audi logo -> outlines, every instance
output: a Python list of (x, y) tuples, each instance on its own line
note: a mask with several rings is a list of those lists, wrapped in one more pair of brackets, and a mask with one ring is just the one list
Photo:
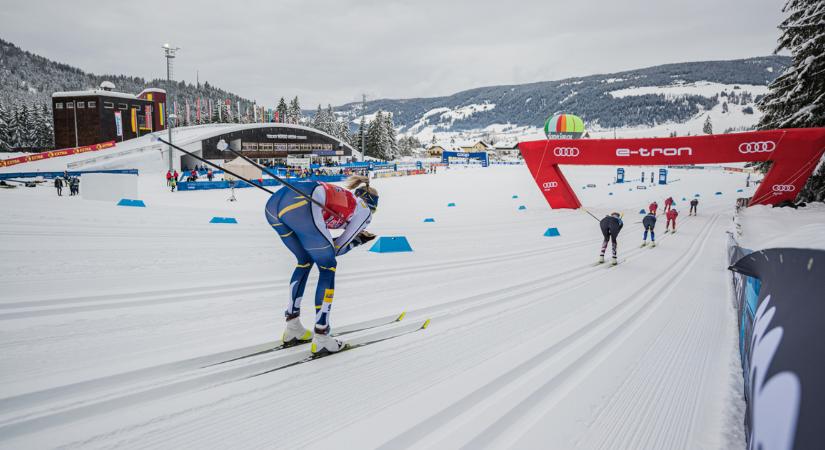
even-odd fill
[(558, 183), (554, 181), (549, 181), (551, 182), (544, 182), (542, 186), (545, 190), (557, 187)]
[(577, 157), (580, 153), (580, 149), (573, 147), (556, 147), (553, 151), (555, 156), (564, 157)]
[(773, 185), (772, 188), (773, 192), (792, 192), (796, 189), (794, 185)]
[(761, 141), (759, 142), (753, 142), (741, 143), (738, 148), (739, 152), (744, 154), (751, 153), (758, 153), (771, 152), (775, 150), (776, 146), (775, 142), (771, 141)]

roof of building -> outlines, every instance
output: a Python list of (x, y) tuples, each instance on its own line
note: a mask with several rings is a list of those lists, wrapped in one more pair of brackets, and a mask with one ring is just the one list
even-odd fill
[(99, 89), (89, 89), (91, 90), (74, 91), (56, 92), (52, 94), (52, 98), (75, 97), (93, 96), (114, 97), (135, 100), (139, 100), (144, 101), (132, 94), (110, 91)]
[(166, 90), (159, 88), (147, 88), (143, 90), (137, 95), (139, 96), (145, 93), (161, 93), (166, 94)]

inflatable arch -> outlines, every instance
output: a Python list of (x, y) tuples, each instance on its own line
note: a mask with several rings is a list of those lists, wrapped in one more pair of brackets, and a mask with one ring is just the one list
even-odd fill
[(612, 165), (616, 166), (637, 165), (684, 165), (741, 162), (772, 161), (773, 165), (752, 198), (750, 205), (774, 204), (787, 200), (794, 200), (818, 164), (825, 150), (825, 128), (806, 128), (756, 131), (730, 134), (660, 138), (622, 139), (583, 139), (545, 140), (522, 142), (517, 145), (536, 183), (544, 195), (551, 208), (580, 208), (581, 203), (560, 170), (559, 165)]

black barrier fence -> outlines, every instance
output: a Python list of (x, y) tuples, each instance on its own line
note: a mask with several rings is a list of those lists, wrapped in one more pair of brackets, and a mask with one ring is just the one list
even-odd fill
[(825, 415), (821, 411), (825, 402), (825, 333), (822, 322), (825, 317), (825, 251), (812, 249), (776, 248), (752, 252), (731, 242), (728, 249), (733, 288), (739, 312), (740, 348), (744, 378), (744, 391), (747, 404), (746, 425), (749, 449), (825, 449), (825, 440), (820, 429)]

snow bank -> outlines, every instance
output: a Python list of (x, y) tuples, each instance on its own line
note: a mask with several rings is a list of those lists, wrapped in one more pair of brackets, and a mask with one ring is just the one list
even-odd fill
[(118, 174), (92, 173), (90, 174), (84, 174), (81, 179), (81, 195), (84, 200), (109, 201), (116, 201), (124, 198), (129, 199), (138, 199), (138, 176), (129, 174)]
[(825, 204), (819, 203), (811, 203), (807, 207), (798, 209), (788, 208), (774, 208), (767, 206), (754, 206), (740, 212), (738, 220), (741, 226), (742, 235), (738, 239), (741, 246), (755, 251), (762, 249), (782, 247), (799, 248), (808, 248), (825, 250)]

